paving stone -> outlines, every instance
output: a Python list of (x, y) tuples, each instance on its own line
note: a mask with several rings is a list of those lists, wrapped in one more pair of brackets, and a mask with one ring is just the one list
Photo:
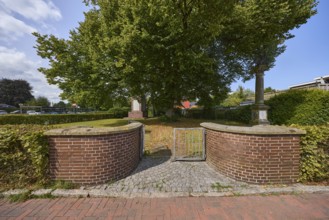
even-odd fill
[(54, 196), (63, 197), (87, 197), (89, 195), (89, 191), (88, 190), (72, 189), (67, 190), (63, 189), (58, 189), (54, 190), (51, 194)]
[(54, 189), (41, 189), (34, 191), (30, 194), (34, 195), (39, 196), (51, 193), (53, 190)]
[(2, 193), (3, 196), (7, 197), (11, 195), (16, 195), (24, 193), (26, 193), (29, 191), (26, 189), (13, 189), (15, 190), (10, 190)]

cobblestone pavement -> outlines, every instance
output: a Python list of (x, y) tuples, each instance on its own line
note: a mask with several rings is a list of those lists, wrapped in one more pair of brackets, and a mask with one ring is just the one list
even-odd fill
[(197, 197), (163, 198), (136, 198), (132, 199), (122, 198), (68, 198), (46, 199), (35, 199), (27, 201), (23, 203), (9, 203), (4, 200), (0, 200), (0, 219), (81, 219), (90, 220), (94, 219), (139, 220), (151, 220), (164, 219), (179, 220), (184, 219), (188, 220), (223, 219), (261, 219), (329, 219), (329, 194), (304, 194), (300, 195), (260, 196), (224, 197)]
[(126, 178), (116, 182), (88, 188), (87, 189), (91, 190), (91, 194), (96, 193), (97, 195), (97, 190), (105, 191), (107, 194), (118, 195), (122, 194), (130, 196), (129, 195), (137, 193), (147, 195), (158, 195), (162, 193), (186, 193), (191, 194), (215, 192), (221, 191), (222, 192), (226, 192), (236, 187), (246, 187), (247, 184), (237, 182), (217, 173), (204, 162), (185, 162), (179, 161), (171, 162), (169, 157), (145, 157), (138, 167), (133, 173), (133, 174)]
[[(224, 176), (215, 171), (204, 162), (184, 162), (178, 161), (172, 162), (169, 157), (145, 157), (134, 172), (128, 177), (118, 181), (96, 186), (88, 187), (83, 186), (79, 189), (64, 190), (60, 189), (53, 190), (49, 189), (43, 189), (32, 192), (33, 195), (51, 194), (58, 197), (108, 197), (131, 198), (141, 197), (148, 198), (200, 196), (222, 196), (245, 195), (270, 194), (285, 193), (300, 193), (329, 192), (329, 186), (308, 186), (300, 184), (288, 185), (253, 185), (239, 182)], [(27, 190), (12, 190), (1, 193), (5, 196), (22, 193)]]
[(115, 182), (91, 187), (82, 188), (82, 190), (71, 191), (55, 190), (52, 195), (61, 196), (73, 196), (80, 193), (80, 196), (101, 197), (107, 196), (112, 197), (132, 198), (137, 197), (166, 197), (189, 196), (222, 196), (239, 195), (262, 194), (285, 193), (320, 192), (329, 192), (329, 186), (305, 186), (301, 184), (297, 184), (288, 186), (284, 185), (273, 185), (269, 186), (253, 185), (239, 182), (220, 174), (207, 165), (206, 162), (186, 162), (178, 161), (172, 162), (168, 156), (164, 157), (145, 157), (134, 172), (126, 178)]

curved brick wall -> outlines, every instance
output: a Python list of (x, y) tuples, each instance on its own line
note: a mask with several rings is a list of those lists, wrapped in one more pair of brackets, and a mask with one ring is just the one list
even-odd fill
[(71, 181), (75, 183), (89, 185), (106, 183), (106, 182), (123, 178), (129, 175), (137, 166), (140, 160), (141, 144), (141, 135), (142, 123), (133, 123), (125, 126), (112, 128), (97, 128), (79, 127), (64, 129), (57, 129), (49, 131), (45, 134), (48, 136), (50, 147), (50, 171), (52, 179)]
[(274, 184), (283, 183), (288, 184), (296, 182), (299, 174), (300, 146), (300, 137), (304, 132), (297, 129), (275, 126), (261, 126), (247, 127), (227, 126), (210, 123), (203, 123), (200, 125), (206, 129), (206, 150), (207, 156), (206, 160), (209, 165), (221, 173), (227, 176), (240, 181), (257, 184)]

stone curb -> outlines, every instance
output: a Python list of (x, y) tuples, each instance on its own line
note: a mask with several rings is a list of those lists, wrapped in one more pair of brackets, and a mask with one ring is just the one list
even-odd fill
[[(259, 195), (284, 194), (290, 194), (297, 193), (295, 194), (310, 193), (329, 193), (329, 186), (314, 186), (296, 185), (298, 186), (278, 187), (274, 187), (266, 186), (247, 188), (234, 189), (229, 191), (221, 192), (151, 192), (112, 192), (102, 189), (59, 189), (54, 190), (52, 189), (41, 189), (31, 192), (32, 195), (41, 196), (46, 194), (50, 194), (56, 197), (96, 197), (131, 198), (159, 198), (182, 197), (213, 197), (236, 196)], [(0, 194), (4, 197), (8, 197), (12, 195), (16, 195), (28, 192), (28, 190), (24, 189), (16, 189), (7, 191)]]

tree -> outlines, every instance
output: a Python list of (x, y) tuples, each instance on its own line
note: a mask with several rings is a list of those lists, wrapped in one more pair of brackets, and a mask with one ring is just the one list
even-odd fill
[(52, 35), (33, 34), (37, 37), (37, 52), (41, 57), (49, 60), (51, 67), (38, 69), (44, 73), (50, 84), (56, 84), (63, 90), (62, 97), (80, 103), (92, 104), (96, 108), (119, 97), (138, 97), (149, 96), (152, 103), (158, 108), (170, 108), (184, 99), (197, 99), (206, 107), (225, 98), (230, 83), (240, 77), (247, 79), (253, 77), (258, 73), (266, 71), (274, 65), (275, 57), (284, 51), (283, 41), (292, 37), (289, 31), (305, 22), (314, 13), (315, 1), (305, 0), (246, 0), (242, 1), (230, 0), (173, 0), (169, 1), (157, 0), (142, 0), (138, 1), (122, 0), (85, 1), (96, 6), (85, 14), (85, 19), (76, 30), (71, 31), (69, 40), (59, 39)]
[(100, 105), (106, 97), (113, 99), (120, 95), (141, 97), (145, 95), (150, 96), (153, 103), (160, 108), (170, 108), (185, 98), (197, 98), (203, 100), (222, 99), (228, 90), (228, 86), (233, 77), (223, 74), (218, 74), (219, 63), (211, 47), (215, 38), (222, 30), (222, 23), (233, 7), (233, 1), (208, 0), (207, 2), (193, 1), (156, 1), (146, 0), (142, 1), (112, 0), (110, 1), (98, 1), (98, 7), (86, 13), (84, 22), (82, 22), (77, 30), (71, 31), (71, 40), (64, 40), (51, 36), (36, 34), (38, 55), (50, 61), (50, 68), (40, 68), (50, 83), (58, 84), (60, 88), (64, 91), (62, 97), (71, 100), (89, 100)]
[(40, 97), (34, 98), (25, 103), (26, 105), (33, 106), (37, 106), (48, 107), (50, 106), (50, 102), (47, 97), (42, 96), (38, 96)]
[(317, 4), (316, 0), (244, 0), (235, 5), (233, 14), (228, 21), (229, 25), (221, 36), (221, 41), (226, 47), (226, 53), (235, 53), (237, 56), (245, 59), (243, 63), (249, 66), (249, 72), (251, 77), (260, 72), (265, 72), (274, 66), (276, 57), (285, 51), (285, 41), (294, 37), (290, 32), (295, 28), (299, 28), (302, 24), (306, 23), (309, 18), (316, 13), (315, 8)]
[(230, 25), (221, 36), (221, 41), (225, 46), (225, 54), (232, 54), (240, 59), (242, 64), (248, 69), (249, 75), (243, 79), (248, 79), (258, 75), (262, 80), (264, 72), (273, 67), (277, 56), (284, 52), (286, 48), (284, 44), (286, 40), (295, 37), (289, 32), (295, 28), (299, 28), (302, 24), (306, 23), (309, 18), (316, 13), (315, 8), (317, 4), (316, 0), (247, 0), (241, 1), (236, 5), (231, 18), (228, 22)]
[(265, 94), (266, 93), (275, 92), (277, 91), (271, 87), (268, 87), (264, 89)]
[(32, 88), (28, 82), (24, 80), (12, 80), (4, 78), (3, 77), (0, 81), (0, 103), (9, 104), (18, 107), (20, 106), (18, 105), (34, 98), (32, 94)]
[(228, 98), (225, 99), (221, 105), (225, 107), (237, 106), (242, 102), (248, 100), (248, 98), (254, 96), (254, 92), (252, 90), (243, 88), (242, 86), (239, 86), (236, 91), (229, 95)]
[[(225, 52), (241, 59), (241, 63), (248, 69), (249, 75), (246, 79), (256, 77), (255, 94), (255, 104), (252, 110), (252, 124), (270, 124), (265, 114), (260, 114), (269, 108), (264, 104), (264, 72), (273, 67), (275, 62), (276, 57), (285, 51), (285, 41), (293, 37), (290, 31), (301, 26), (302, 24), (306, 23), (309, 18), (316, 13), (315, 8), (317, 4), (316, 0), (245, 0), (239, 1), (236, 5), (230, 21), (228, 21), (231, 25), (226, 29), (224, 34), (220, 36), (222, 42), (225, 46)], [(265, 115), (265, 118), (260, 116)]]
[(60, 101), (57, 103), (55, 103), (54, 102), (53, 107), (62, 108), (70, 107), (70, 105), (65, 103), (66, 102)]

